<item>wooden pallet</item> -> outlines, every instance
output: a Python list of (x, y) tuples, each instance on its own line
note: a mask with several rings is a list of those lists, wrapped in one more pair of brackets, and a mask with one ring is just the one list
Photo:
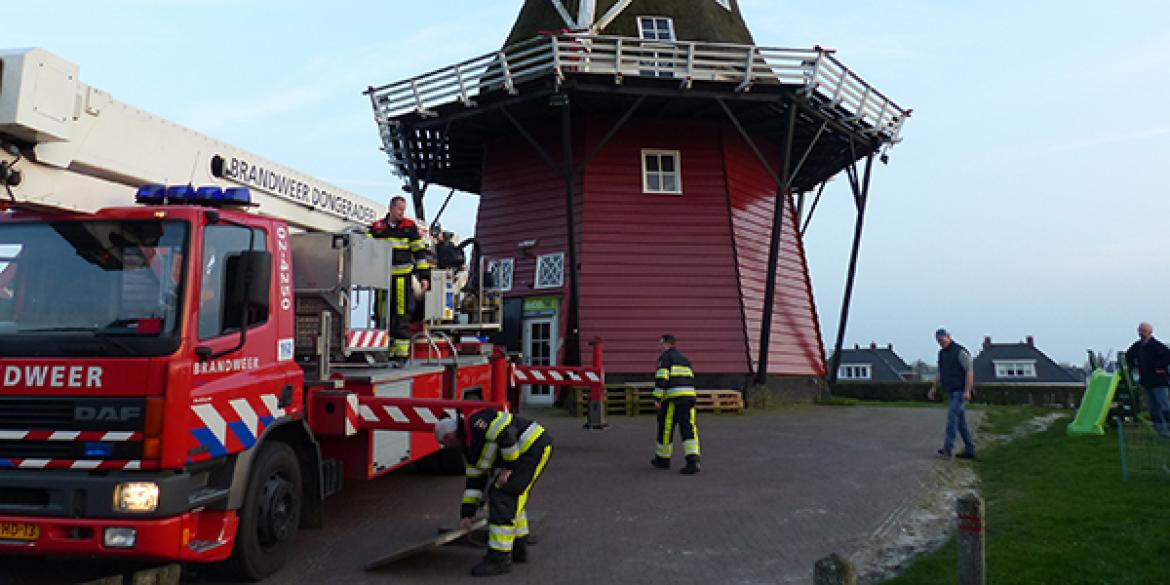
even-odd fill
[[(652, 383), (628, 383), (615, 385), (606, 385), (606, 414), (623, 414), (630, 416), (641, 414), (654, 414), (656, 410)], [(734, 390), (696, 390), (696, 411), (722, 413), (728, 412), (742, 413), (744, 406), (742, 394)], [(577, 388), (572, 405), (574, 416), (584, 416), (588, 413), (589, 393), (587, 388)]]

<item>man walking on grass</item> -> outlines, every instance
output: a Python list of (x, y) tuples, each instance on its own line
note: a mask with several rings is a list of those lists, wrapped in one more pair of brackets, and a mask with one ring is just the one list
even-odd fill
[(965, 451), (953, 456), (966, 459), (975, 459), (975, 446), (965, 417), (965, 403), (971, 400), (974, 382), (973, 362), (970, 353), (962, 346), (954, 341), (947, 330), (941, 328), (936, 331), (936, 340), (940, 347), (938, 358), (938, 374), (928, 394), (928, 398), (934, 401), (937, 388), (941, 387), (949, 398), (948, 416), (944, 446), (938, 451), (939, 455), (948, 458), (952, 456), (955, 442), (956, 428), (964, 443)]
[(1155, 431), (1161, 438), (1170, 438), (1170, 387), (1170, 378), (1167, 373), (1170, 368), (1170, 350), (1161, 342), (1153, 337), (1153, 326), (1143, 321), (1138, 328), (1139, 339), (1126, 351), (1126, 359), (1132, 371), (1136, 370), (1139, 374), (1139, 384), (1145, 391), (1147, 405)]

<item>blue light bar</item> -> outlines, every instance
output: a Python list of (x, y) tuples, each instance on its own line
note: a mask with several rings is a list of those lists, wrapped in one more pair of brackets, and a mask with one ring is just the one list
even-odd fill
[(202, 186), (197, 189), (194, 198), (195, 202), (204, 205), (216, 205), (222, 203), (224, 196), (223, 189), (217, 186)]
[(87, 457), (109, 457), (113, 455), (114, 447), (112, 443), (106, 442), (86, 442), (84, 446), (84, 455)]
[(247, 206), (252, 204), (249, 189), (241, 187), (235, 187), (224, 190), (222, 204), (233, 205), (243, 205)]
[(166, 188), (166, 198), (168, 204), (187, 204), (194, 203), (194, 197), (196, 192), (194, 188), (188, 185), (179, 185), (177, 186), (170, 186)]
[(152, 205), (162, 205), (165, 201), (165, 194), (166, 188), (162, 185), (144, 185), (137, 190), (136, 199), (137, 203)]

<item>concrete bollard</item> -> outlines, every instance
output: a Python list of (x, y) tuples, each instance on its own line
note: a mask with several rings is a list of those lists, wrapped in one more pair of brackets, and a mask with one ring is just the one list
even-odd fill
[(837, 554), (834, 553), (817, 561), (814, 566), (814, 585), (856, 585), (856, 571), (850, 562)]
[(958, 551), (957, 568), (957, 585), (986, 585), (986, 575), (984, 519), (984, 503), (978, 494), (971, 492), (957, 500), (957, 518), (958, 528), (957, 547)]

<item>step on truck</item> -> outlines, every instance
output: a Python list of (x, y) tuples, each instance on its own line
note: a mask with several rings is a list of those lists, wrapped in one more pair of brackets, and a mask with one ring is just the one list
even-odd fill
[[(271, 575), (285, 563), (297, 530), (322, 525), (322, 501), (348, 481), (367, 480), (416, 462), (462, 469), (461, 462), (442, 450), (430, 434), (436, 419), (485, 407), (516, 409), (520, 400), (515, 380), (540, 369), (517, 364), (480, 336), (500, 326), (500, 294), (485, 283), (484, 258), (474, 258), (471, 280), (463, 266), (436, 267), (406, 367), (388, 367), (385, 326), (391, 272), (389, 244), (369, 237), (365, 228), (380, 215), (382, 206), (134, 108), (78, 81), (78, 67), (41, 49), (0, 52), (0, 337), (0, 555), (89, 556), (221, 564), (239, 578), (258, 579)], [(592, 368), (558, 368), (556, 385), (598, 386), (604, 382), (598, 344)]]

